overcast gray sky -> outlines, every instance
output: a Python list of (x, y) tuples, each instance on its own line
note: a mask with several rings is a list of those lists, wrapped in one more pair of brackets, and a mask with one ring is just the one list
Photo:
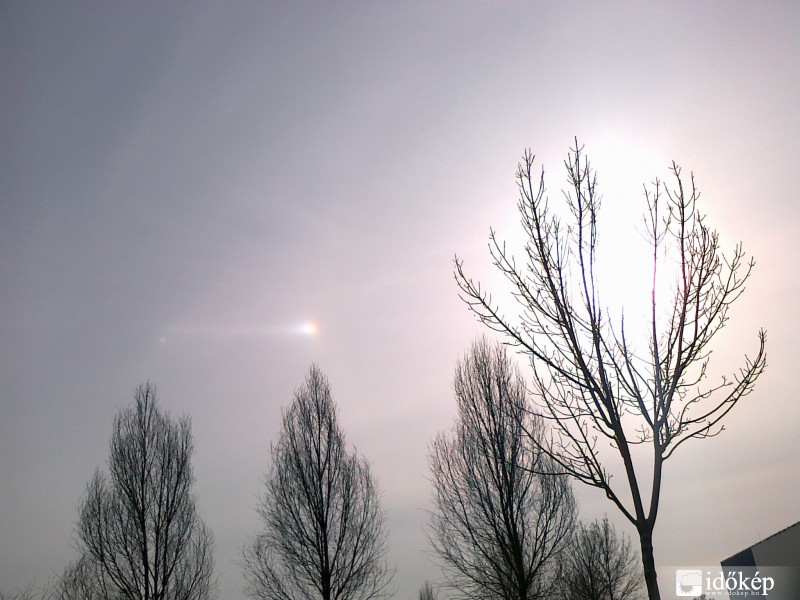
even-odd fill
[[(518, 242), (514, 167), (529, 146), (547, 170), (549, 196), (559, 199), (567, 148), (577, 135), (599, 172), (608, 252), (635, 247), (644, 181), (667, 176), (671, 159), (695, 172), (705, 209), (728, 249), (741, 239), (758, 263), (750, 285), (717, 343), (715, 376), (738, 365), (745, 352), (755, 352), (759, 326), (768, 329), (768, 369), (754, 392), (730, 415), (722, 437), (685, 445), (667, 465), (655, 545), (658, 565), (712, 564), (800, 519), (800, 409), (796, 391), (799, 287), (800, 7), (796, 2), (638, 3), (450, 2), (235, 3), (3, 2), (0, 15), (0, 589), (13, 590), (57, 574), (74, 558), (73, 528), (85, 484), (107, 459), (112, 420), (143, 380), (157, 383), (164, 408), (193, 417), (198, 508), (215, 535), (222, 598), (242, 599), (239, 550), (261, 525), (254, 510), (281, 412), (313, 361), (328, 375), (349, 441), (370, 460), (383, 491), (399, 597), (411, 598), (424, 580), (438, 578), (423, 531), (430, 498), (425, 449), (437, 431), (450, 427), (456, 410), (450, 385), (454, 363), (481, 329), (457, 297), (451, 262), (457, 252), (472, 275), (499, 289), (485, 250), (490, 225), (513, 243)], [(600, 493), (576, 486), (583, 518), (608, 514), (632, 535)], [(626, 297), (623, 275), (636, 269), (621, 264), (607, 274), (609, 301)], [(317, 323), (317, 335), (302, 333), (307, 322)]]

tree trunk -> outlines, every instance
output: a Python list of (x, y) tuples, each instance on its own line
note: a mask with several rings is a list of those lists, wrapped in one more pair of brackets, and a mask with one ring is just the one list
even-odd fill
[(321, 580), (321, 584), (322, 600), (331, 600), (331, 596), (332, 592), (331, 587), (331, 581), (332, 577), (328, 569), (325, 567), (323, 570)]
[(652, 528), (649, 524), (645, 524), (639, 528), (639, 533), (641, 552), (645, 579), (649, 600), (660, 600), (660, 592), (658, 586), (654, 557), (652, 539)]

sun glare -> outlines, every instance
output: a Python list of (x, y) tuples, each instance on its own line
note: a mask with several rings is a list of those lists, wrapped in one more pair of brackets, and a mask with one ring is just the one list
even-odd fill
[(317, 334), (318, 328), (316, 324), (312, 322), (307, 322), (301, 326), (301, 330), (304, 334), (313, 336)]
[[(624, 306), (627, 332), (647, 338), (650, 332), (649, 325), (653, 276), (652, 249), (643, 220), (647, 205), (644, 195), (644, 184), (652, 191), (652, 183), (657, 177), (671, 186), (669, 170), (670, 157), (624, 138), (608, 137), (586, 147), (588, 157), (596, 171), (602, 202), (598, 223), (598, 265), (596, 271), (601, 286), (602, 304), (618, 319)], [(658, 312), (667, 311), (671, 304), (677, 278), (677, 266), (672, 255), (661, 255), (658, 264), (656, 294)]]

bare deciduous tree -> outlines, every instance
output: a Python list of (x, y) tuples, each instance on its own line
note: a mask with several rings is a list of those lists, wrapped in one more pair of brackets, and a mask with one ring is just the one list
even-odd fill
[(259, 512), (265, 522), (265, 531), (244, 551), (243, 564), (249, 596), (265, 600), (321, 599), (326, 600), (367, 600), (384, 596), (392, 575), (385, 558), (387, 551), (384, 517), (379, 501), (379, 495), (365, 459), (347, 451), (344, 434), (340, 427), (327, 379), (316, 366), (312, 366), (302, 387), (296, 390), (293, 403), (283, 414), (283, 429), (272, 449), (272, 466)]
[(66, 591), (96, 593), (101, 597), (125, 598), (131, 600), (203, 600), (215, 597), (216, 583), (214, 578), (211, 534), (197, 515), (191, 490), (194, 480), (191, 462), (193, 442), (189, 417), (184, 417), (176, 421), (159, 409), (154, 385), (144, 384), (136, 390), (134, 405), (121, 411), (115, 418), (111, 443), (108, 475), (98, 471), (90, 483), (81, 506), (77, 531), (82, 556), (61, 580)]
[(565, 553), (565, 563), (562, 577), (563, 595), (565, 600), (633, 600), (639, 598), (643, 585), (643, 580), (636, 554), (632, 549), (630, 539), (624, 535), (619, 537), (606, 517), (601, 522), (595, 521), (588, 525), (581, 523), (573, 538), (569, 552)]
[[(677, 164), (672, 165), (673, 186), (657, 180), (644, 190), (647, 207), (644, 220), (650, 238), (652, 262), (652, 283), (647, 350), (639, 351), (626, 334), (626, 321), (613, 322), (601, 302), (597, 272), (597, 217), (600, 204), (595, 175), (577, 143), (565, 162), (570, 188), (564, 193), (572, 220), (566, 227), (550, 208), (545, 197), (544, 170), (539, 177), (533, 173), (533, 156), (526, 152), (517, 172), (521, 221), (527, 237), (524, 268), (518, 265), (492, 230), (489, 247), (494, 264), (509, 282), (522, 310), (520, 320), (506, 318), (488, 293), (464, 273), (462, 262), (456, 258), (455, 277), (467, 305), (484, 324), (507, 335), (510, 343), (530, 357), (535, 395), (541, 411), (553, 425), (550, 443), (540, 447), (551, 455), (561, 471), (589, 485), (599, 487), (637, 529), (646, 583), (651, 600), (659, 599), (652, 540), (658, 510), (664, 462), (686, 441), (717, 435), (722, 429), (721, 420), (743, 396), (748, 395), (765, 366), (765, 332), (759, 332), (757, 351), (733, 377), (706, 384), (711, 340), (727, 322), (729, 309), (742, 292), (754, 263), (746, 259), (740, 244), (728, 256), (721, 252), (717, 233), (708, 226), (697, 205), (698, 196), (693, 175), (687, 182)], [(659, 307), (658, 272), (666, 257), (678, 265), (671, 305)], [(650, 449), (648, 483), (642, 484), (631, 449), (638, 443)], [(626, 475), (627, 490), (612, 483), (604, 463), (617, 457)], [(611, 444), (613, 455), (602, 452)]]
[(425, 581), (423, 585), (420, 588), (418, 598), (420, 600), (437, 600), (438, 596), (437, 592), (433, 585), (429, 581)]
[(506, 600), (529, 600), (546, 597), (551, 593), (557, 574), (561, 553), (566, 548), (574, 525), (576, 509), (568, 477), (546, 473), (553, 467), (552, 460), (533, 444), (529, 435), (540, 431), (540, 422), (527, 410), (525, 384), (502, 347), (482, 340), (475, 343), (456, 369), (454, 384), (458, 408), (457, 421), (451, 434), (440, 434), (433, 443), (430, 454), (430, 464), (435, 493), (435, 508), (431, 518), (430, 540), (443, 565), (449, 584), (466, 598), (496, 598)]
[(92, 561), (90, 555), (86, 554), (69, 565), (55, 585), (54, 600), (103, 600), (112, 597), (112, 592), (108, 588), (108, 578), (103, 577), (97, 570), (98, 565)]

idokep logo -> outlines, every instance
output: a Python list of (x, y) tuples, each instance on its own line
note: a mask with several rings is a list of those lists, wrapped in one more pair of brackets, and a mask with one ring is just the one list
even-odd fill
[[(728, 568), (721, 570), (699, 568), (689, 569), (676, 569), (675, 573), (676, 587), (676, 597), (689, 597), (696, 598), (704, 594), (709, 598), (740, 597), (744, 598), (767, 597), (776, 587), (775, 569), (766, 568), (773, 576), (764, 575), (754, 567), (745, 567), (741, 568)], [(780, 598), (784, 598), (783, 592), (778, 589)], [(794, 594), (791, 598), (800, 598)]]
[(695, 597), (701, 595), (703, 590), (703, 573), (701, 569), (678, 569), (676, 572), (676, 595), (680, 597)]

